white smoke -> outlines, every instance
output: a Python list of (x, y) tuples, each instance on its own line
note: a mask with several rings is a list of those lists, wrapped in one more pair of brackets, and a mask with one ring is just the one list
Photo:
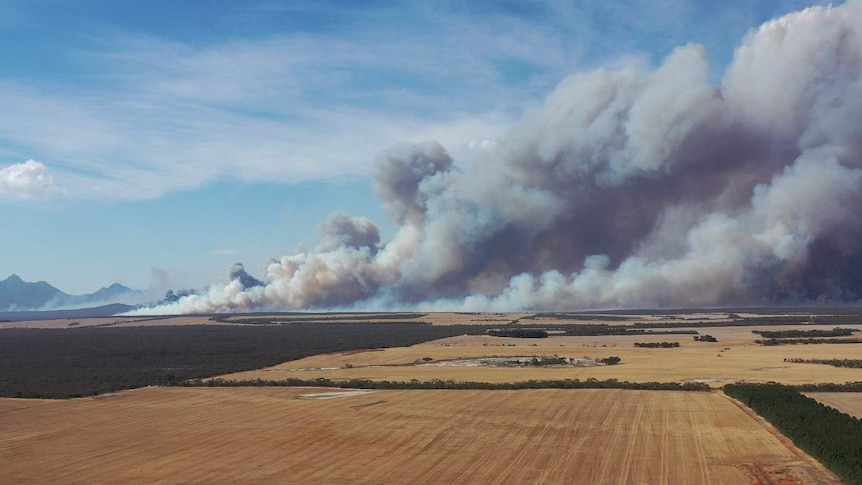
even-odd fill
[(458, 164), (438, 143), (401, 144), (381, 155), (375, 179), (378, 195), (399, 230), (383, 244), (376, 226), (368, 220), (335, 213), (322, 226), (323, 237), (315, 251), (285, 256), (269, 265), (261, 286), (249, 286), (236, 279), (168, 305), (139, 312), (166, 313), (324, 308), (403, 308), (511, 311), (599, 308), (736, 305), (858, 300), (862, 294), (862, 48), (862, 1), (853, 1), (839, 7), (811, 8), (767, 23), (744, 38), (719, 85), (710, 84), (706, 53), (697, 45), (680, 46), (653, 72), (633, 67), (580, 73), (562, 81), (542, 106), (494, 142), (483, 143), (470, 164)]

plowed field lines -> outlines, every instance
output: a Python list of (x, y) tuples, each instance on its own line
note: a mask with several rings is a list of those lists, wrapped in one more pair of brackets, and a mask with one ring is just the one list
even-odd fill
[(457, 391), (377, 391), (330, 399), (299, 399), (300, 395), (331, 391), (304, 388), (151, 388), (96, 398), (38, 402), (0, 400), (0, 483), (352, 483), (466, 483), (656, 484), (669, 483), (746, 484), (746, 469), (789, 468), (820, 483), (839, 483), (806, 455), (787, 447), (764, 425), (719, 393), (606, 390)]

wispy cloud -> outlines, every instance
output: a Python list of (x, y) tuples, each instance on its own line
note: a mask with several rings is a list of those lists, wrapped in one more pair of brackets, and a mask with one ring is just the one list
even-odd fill
[(357, 8), (317, 4), (281, 11), (251, 5), (234, 13), (257, 22), (271, 15), (305, 16), (333, 23), (329, 30), (297, 27), (262, 34), (212, 40), (168, 38), (128, 31), (90, 32), (88, 44), (69, 47), (64, 55), (77, 71), (73, 79), (0, 78), (0, 154), (12, 161), (33, 158), (51, 161), (57, 179), (73, 197), (108, 199), (142, 199), (194, 188), (222, 179), (281, 181), (287, 183), (366, 175), (377, 153), (398, 141), (436, 138), (456, 154), (472, 138), (494, 138), (524, 110), (534, 105), (566, 74), (597, 63), (589, 57), (649, 60), (636, 44), (619, 43), (629, 25), (641, 28), (644, 16), (654, 19), (660, 34), (701, 14), (673, 3), (618, 11), (567, 2), (544, 2), (515, 9), (436, 3), (390, 8)]
[[(335, 34), (288, 32), (268, 37), (195, 45), (136, 34), (114, 34), (104, 37), (99, 48), (73, 51), (68, 55), (89, 74), (88, 83), (28, 82), (0, 77), (0, 142), (19, 156), (54, 160), (58, 177), (75, 197), (139, 199), (197, 187), (219, 179), (264, 180), (290, 183), (367, 174), (378, 152), (399, 141), (436, 138), (456, 152), (471, 139), (497, 136), (517, 112), (553, 85), (570, 62), (554, 33), (511, 17), (511, 29), (497, 30), (498, 25), (475, 25), (450, 10), (412, 11), (414, 24), (382, 22), (396, 12), (357, 13), (354, 24)], [(517, 83), (507, 78), (510, 58), (522, 63)], [(509, 37), (513, 31), (520, 34), (517, 41)]]

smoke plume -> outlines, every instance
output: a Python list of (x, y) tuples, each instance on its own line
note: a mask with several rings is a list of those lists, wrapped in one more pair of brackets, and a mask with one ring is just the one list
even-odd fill
[(263, 281), (254, 280), (240, 265), (227, 283), (148, 311), (156, 313), (351, 308), (459, 309), (473, 311), (564, 310), (594, 308), (747, 305), (858, 301), (862, 292), (862, 2), (853, 1), (839, 7), (812, 8), (766, 23), (743, 39), (719, 84), (712, 83), (704, 49), (697, 45), (680, 46), (651, 72), (633, 67), (580, 73), (562, 81), (537, 111), (526, 116), (495, 143), (488, 143), (469, 160), (456, 161), (437, 143), (401, 144), (381, 154), (375, 177), (376, 191), (398, 230), (389, 241), (381, 242), (378, 228), (369, 220), (336, 213), (322, 224), (322, 239), (315, 250), (284, 256), (268, 265)]

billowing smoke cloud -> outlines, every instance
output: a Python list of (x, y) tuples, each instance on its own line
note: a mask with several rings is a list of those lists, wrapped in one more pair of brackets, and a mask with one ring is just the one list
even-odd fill
[(398, 229), (389, 242), (381, 243), (377, 227), (370, 220), (335, 213), (322, 225), (322, 240), (314, 251), (285, 256), (269, 265), (263, 283), (250, 285), (243, 270), (229, 282), (151, 312), (221, 311), (323, 308), (398, 308), (496, 310), (695, 306), (858, 301), (862, 294), (862, 3), (854, 1), (835, 8), (811, 8), (765, 24), (743, 40), (719, 85), (711, 84), (705, 51), (695, 44), (677, 48), (655, 71), (627, 68), (587, 72), (565, 79), (548, 97), (543, 108), (527, 116), (496, 143), (488, 143), (468, 161), (453, 161), (445, 148), (434, 142), (398, 145), (381, 156), (375, 178), (377, 192)]
[(322, 238), (316, 249), (317, 252), (324, 252), (336, 250), (341, 247), (356, 248), (366, 247), (375, 251), (380, 241), (380, 233), (378, 228), (373, 222), (366, 218), (351, 218), (347, 214), (339, 212), (330, 215), (322, 225)]
[(238, 281), (243, 290), (264, 285), (264, 283), (249, 274), (242, 263), (236, 263), (229, 268), (228, 279), (231, 281)]

